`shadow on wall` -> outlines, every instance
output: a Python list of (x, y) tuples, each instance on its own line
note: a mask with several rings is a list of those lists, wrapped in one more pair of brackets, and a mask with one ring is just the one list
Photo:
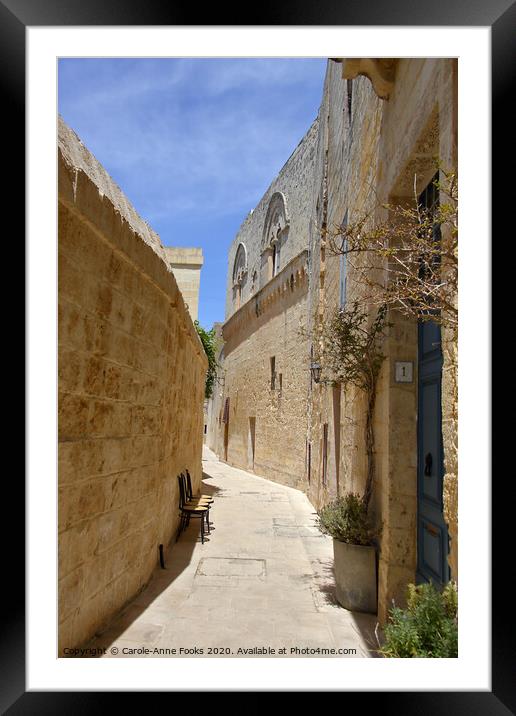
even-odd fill
[[(173, 540), (169, 545), (164, 548), (164, 557), (165, 569), (157, 566), (148, 584), (113, 620), (107, 628), (98, 634), (84, 647), (93, 651), (87, 656), (94, 657), (102, 656), (101, 650), (108, 649), (116, 641), (123, 638), (123, 634), (134, 622), (138, 620), (138, 635), (142, 645), (152, 642), (159, 634), (163, 627), (153, 623), (151, 615), (146, 619), (145, 612), (160, 595), (164, 591), (177, 580), (190, 563), (195, 546), (200, 540), (198, 519), (193, 519), (187, 529), (180, 536), (178, 541)], [(201, 484), (202, 493), (216, 496), (221, 490), (211, 485)], [(209, 474), (203, 473), (203, 479), (209, 478)], [(210, 540), (209, 535), (204, 538), (206, 543)], [(171, 609), (170, 617), (172, 621), (174, 615)], [(210, 527), (213, 532), (217, 527)]]

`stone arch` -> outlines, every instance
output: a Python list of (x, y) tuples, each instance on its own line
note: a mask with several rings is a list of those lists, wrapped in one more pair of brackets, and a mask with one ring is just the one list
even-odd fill
[(279, 240), (282, 234), (288, 231), (290, 219), (288, 214), (286, 196), (281, 192), (275, 192), (272, 196), (270, 200), (265, 220), (262, 241), (262, 250), (266, 250)]
[(262, 255), (267, 261), (262, 261), (267, 267), (267, 280), (269, 280), (277, 274), (281, 268), (280, 259), (281, 250), (288, 238), (289, 224), (289, 218), (286, 199), (285, 195), (281, 192), (275, 192), (271, 197), (265, 219), (262, 238)]
[(232, 282), (233, 286), (233, 304), (235, 309), (238, 310), (242, 303), (242, 295), (243, 285), (245, 282), (247, 274), (247, 251), (245, 246), (243, 243), (239, 243), (235, 256), (233, 267)]
[(242, 282), (247, 271), (247, 251), (245, 246), (243, 243), (239, 243), (235, 256), (233, 268), (233, 285), (235, 285)]

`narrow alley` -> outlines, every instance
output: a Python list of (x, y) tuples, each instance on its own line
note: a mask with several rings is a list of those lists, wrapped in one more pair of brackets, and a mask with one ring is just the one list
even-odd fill
[(201, 544), (198, 520), (192, 520), (191, 525), (165, 553), (165, 569), (157, 568), (149, 584), (108, 629), (89, 644), (91, 649), (105, 649), (105, 657), (146, 656), (283, 657), (310, 656), (375, 657), (375, 616), (350, 612), (339, 606), (334, 597), (332, 539), (321, 534), (315, 526), (315, 510), (303, 493), (226, 465), (205, 447), (203, 455), (203, 492), (213, 494), (215, 500), (212, 511), (213, 528), (205, 543)]
[[(458, 656), (458, 490), (458, 319), (457, 58), (359, 58), (331, 57), (320, 63), (310, 111), (250, 193), (234, 180), (225, 158), (219, 169), (239, 206), (230, 222), (216, 230), (213, 216), (196, 223), (207, 200), (184, 194), (193, 225), (183, 225), (168, 205), (159, 220), (159, 192), (128, 199), (111, 160), (105, 167), (61, 114), (58, 119), (58, 390), (58, 655), (65, 657), (368, 657), (406, 658)], [(171, 158), (182, 142), (160, 119), (149, 143), (169, 141)], [(212, 529), (202, 542), (199, 516), (209, 510), (201, 494), (209, 492)], [(186, 69), (171, 59), (152, 68), (161, 79)], [(181, 88), (159, 87), (174, 107), (197, 79)], [(231, 79), (246, 77), (243, 62), (237, 58), (226, 63)], [(306, 79), (306, 71), (291, 58), (281, 72)], [(226, 201), (213, 191), (213, 211), (226, 211)], [(177, 540), (178, 528), (193, 510), (197, 516)], [(193, 165), (190, 155), (176, 166), (189, 177)], [(240, 103), (232, 100), (231, 112), (214, 106), (214, 116), (229, 116)], [(202, 126), (212, 127), (205, 107), (199, 117)], [(188, 490), (178, 478), (187, 470), (192, 483)], [(150, 152), (149, 166), (160, 166), (161, 157)], [(149, 117), (161, 117), (160, 108), (144, 108)], [(239, 147), (257, 143), (253, 132)], [(216, 76), (223, 66), (206, 62)], [(265, 67), (258, 58), (255, 64), (259, 77)], [(129, 173), (124, 188), (135, 189)], [(220, 147), (218, 133), (209, 147)]]

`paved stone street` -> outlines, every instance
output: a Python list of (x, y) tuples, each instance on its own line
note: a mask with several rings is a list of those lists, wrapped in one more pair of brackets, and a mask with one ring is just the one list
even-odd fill
[[(153, 649), (177, 649), (177, 656), (202, 656), (265, 656), (251, 651), (246, 654), (238, 649), (269, 648), (286, 650), (282, 656), (332, 656), (320, 653), (292, 653), (290, 649), (343, 649), (349, 651), (338, 656), (357, 657), (375, 657), (375, 616), (349, 612), (336, 603), (334, 595), (332, 539), (318, 532), (314, 524), (315, 510), (303, 493), (229, 466), (219, 461), (212, 452), (204, 448), (203, 467), (204, 475), (203, 492), (213, 494), (215, 501), (211, 512), (214, 526), (204, 545), (200, 541), (198, 520), (192, 520), (189, 528), (165, 554), (166, 570), (158, 567), (149, 585), (105, 632), (90, 643), (92, 647), (108, 647), (106, 656), (113, 656), (112, 649), (118, 649), (118, 655), (142, 657), (142, 653), (124, 654), (122, 650), (148, 648), (149, 656), (162, 657), (172, 654), (154, 652)], [(181, 647), (192, 653), (180, 652)]]

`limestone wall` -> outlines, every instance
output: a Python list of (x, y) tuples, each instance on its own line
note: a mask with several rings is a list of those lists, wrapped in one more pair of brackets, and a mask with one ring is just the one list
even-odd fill
[(158, 544), (168, 544), (178, 525), (178, 491), (176, 474), (188, 466), (197, 487), (201, 478), (201, 461), (204, 382), (207, 360), (175, 280), (166, 263), (159, 237), (144, 223), (115, 184), (71, 130), (59, 120), (59, 272), (58, 276), (59, 328), (59, 420), (58, 424), (59, 488), (59, 649), (84, 643), (145, 585), (158, 561)]
[[(389, 218), (384, 204), (407, 204), (432, 180), (438, 158), (447, 170), (457, 167), (457, 61), (452, 59), (398, 59), (392, 64), (396, 69), (388, 100), (379, 99), (368, 76), (344, 80), (340, 62), (328, 62), (319, 116), (254, 211), (245, 220), (229, 251), (224, 354), (225, 386), (212, 442), (230, 463), (304, 489), (317, 508), (348, 491), (364, 493), (367, 465), (365, 444), (366, 396), (356, 388), (332, 385), (323, 364), (322, 383), (312, 383), (308, 370), (312, 353), (317, 357), (319, 347), (313, 330), (319, 321), (326, 322), (341, 303), (343, 261), (330, 253), (327, 234), (368, 214), (371, 225)], [(393, 599), (403, 605), (407, 583), (415, 581), (417, 562), (417, 321), (390, 310), (383, 349), (385, 357), (379, 378), (374, 416), (374, 455), (376, 471), (371, 511), (379, 533), (379, 619), (383, 622)], [(444, 514), (451, 539), (449, 561), (452, 579), (457, 579), (457, 359), (455, 342), (443, 331), (442, 411), (445, 470), (443, 494)], [(289, 232), (280, 231), (281, 267), (306, 250), (306, 273), (294, 296), (279, 286), (289, 287), (281, 273), (270, 280), (263, 261), (263, 238), (268, 208), (274, 196), (284, 197)], [(367, 303), (364, 287), (356, 280), (360, 257), (348, 258), (343, 306), (358, 300), (372, 321), (378, 309)], [(270, 389), (270, 357), (276, 358), (276, 371), (288, 376), (282, 397)], [(395, 362), (410, 361), (415, 366), (412, 384), (395, 382)], [(239, 252), (243, 253), (240, 303), (235, 301), (234, 265)], [(250, 467), (250, 417), (256, 418), (254, 464)], [(267, 311), (257, 310), (268, 291), (276, 298)], [(379, 262), (374, 271), (377, 278), (386, 278), (385, 265)], [(225, 399), (230, 398), (226, 422), (221, 421)], [(294, 327), (304, 328), (304, 338)]]
[[(259, 202), (243, 223), (229, 250), (226, 301), (226, 320), (223, 327), (224, 349), (222, 401), (218, 402), (218, 415), (212, 415), (209, 444), (214, 446), (220, 457), (233, 465), (247, 469), (281, 483), (305, 489), (307, 482), (306, 447), (308, 394), (310, 380), (308, 339), (306, 335), (306, 318), (308, 314), (310, 207), (313, 194), (313, 174), (319, 125), (316, 120)], [(280, 257), (275, 275), (271, 276), (268, 270), (264, 241), (268, 219), (275, 201), (281, 206), (283, 231), (278, 242)], [(234, 268), (237, 251), (243, 253), (244, 278), (241, 284), (241, 297), (235, 302), (234, 283)]]
[(242, 288), (241, 306), (268, 281), (262, 257), (262, 241), (265, 221), (271, 198), (275, 193), (280, 192), (285, 198), (289, 221), (288, 238), (282, 242), (281, 253), (280, 270), (300, 252), (308, 246), (310, 209), (313, 193), (313, 171), (317, 133), (317, 122), (316, 120), (285, 164), (278, 176), (274, 179), (259, 203), (250, 213), (241, 226), (229, 249), (226, 291), (226, 320), (237, 308), (233, 301), (232, 277), (236, 253), (240, 243), (245, 247), (247, 263), (247, 272)]
[[(295, 258), (251, 300), (224, 324), (224, 400), (229, 399), (227, 422), (220, 422), (217, 441), (220, 456), (231, 464), (254, 472), (275, 481), (301, 489), (306, 489), (305, 451), (306, 443), (308, 389), (310, 380), (307, 341), (299, 332), (306, 326), (308, 277), (305, 251)], [(271, 358), (274, 358), (274, 386), (272, 382)]]
[(216, 344), (216, 355), (218, 364), (215, 381), (211, 398), (207, 400), (205, 415), (207, 430), (205, 437), (205, 444), (218, 455), (222, 449), (220, 443), (220, 430), (222, 414), (224, 382), (224, 349), (222, 333), (222, 323), (216, 322), (212, 325), (215, 330)]
[(201, 269), (204, 261), (201, 248), (164, 247), (164, 250), (168, 261), (193, 321), (198, 320), (198, 311)]
[[(319, 119), (315, 190), (312, 202), (311, 277), (310, 324), (318, 318), (326, 321), (340, 301), (341, 259), (329, 253), (321, 228), (336, 229), (346, 216), (350, 224), (365, 212), (371, 212), (371, 221), (386, 218), (381, 203), (404, 202), (412, 198), (416, 174), (416, 191), (420, 192), (435, 173), (435, 159), (438, 155), (449, 168), (456, 166), (456, 101), (453, 60), (398, 60), (393, 90), (388, 101), (378, 99), (368, 78), (360, 76), (349, 83), (343, 78), (340, 63), (329, 62)], [(386, 359), (382, 367), (374, 416), (376, 477), (372, 507), (377, 525), (381, 527), (379, 577), (379, 617), (383, 620), (393, 598), (402, 604), (406, 585), (415, 578), (417, 538), (416, 531), (417, 497), (417, 374), (411, 384), (394, 383), (394, 367), (397, 360), (417, 362), (417, 323), (392, 311), (388, 319), (392, 323), (385, 346)], [(343, 390), (321, 383), (312, 389), (310, 432), (313, 466), (309, 495), (316, 506), (320, 506), (338, 494), (350, 490), (361, 492), (365, 483), (366, 465), (363, 434), (365, 410), (364, 396), (354, 389)], [(445, 512), (451, 538), (450, 564), (453, 578), (457, 579), (456, 412), (456, 360), (453, 343), (444, 344), (443, 392), (443, 433), (446, 467), (444, 494)], [(347, 262), (346, 303), (361, 297), (361, 287), (354, 282), (352, 261)], [(329, 426), (328, 472), (325, 485), (322, 481), (322, 438), (325, 423)]]

